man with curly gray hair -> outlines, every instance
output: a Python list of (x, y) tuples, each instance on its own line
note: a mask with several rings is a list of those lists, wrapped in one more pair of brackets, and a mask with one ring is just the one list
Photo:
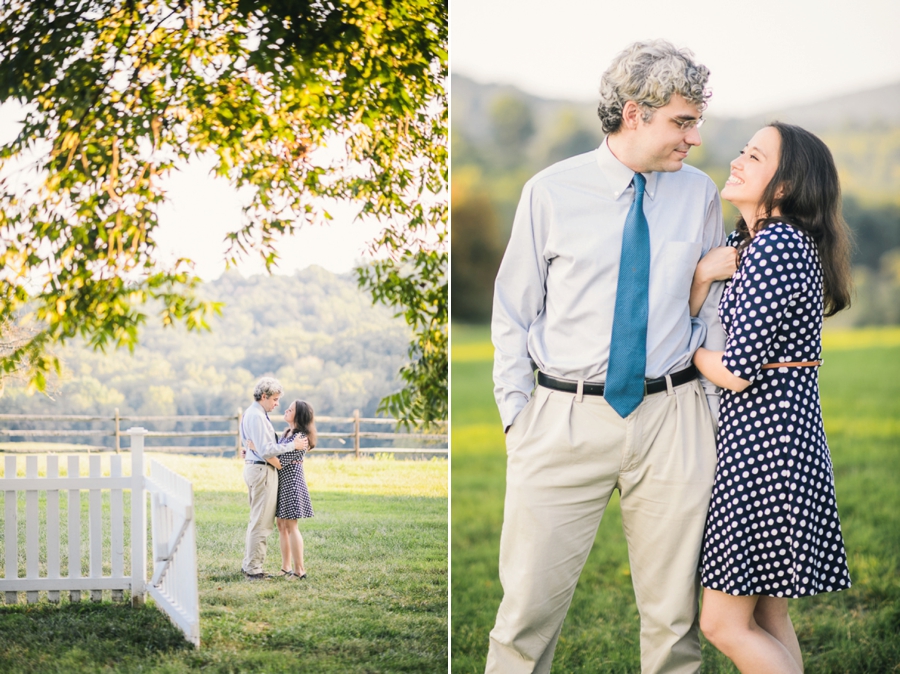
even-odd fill
[(308, 439), (298, 437), (293, 444), (278, 444), (277, 435), (268, 416), (277, 406), (283, 393), (282, 385), (275, 378), (263, 377), (257, 383), (254, 390), (254, 401), (241, 416), (240, 431), (245, 451), (245, 465), (243, 476), (248, 487), (250, 514), (245, 543), (245, 554), (242, 565), (244, 576), (249, 580), (263, 580), (267, 577), (263, 569), (267, 547), (267, 539), (273, 530), (277, 503), (279, 455), (294, 449), (303, 450), (308, 449)]
[(720, 291), (711, 293), (696, 318), (690, 315), (689, 298), (694, 270), (703, 254), (724, 242), (720, 202), (715, 185), (705, 174), (683, 163), (691, 148), (701, 144), (699, 129), (710, 92), (706, 88), (709, 72), (689, 51), (657, 40), (633, 44), (617, 56), (601, 79), (599, 115), (606, 136), (597, 150), (562, 161), (540, 172), (525, 185), (495, 287), (492, 327), (495, 395), (507, 437), (507, 487), (500, 550), (500, 577), (504, 594), (491, 637), (486, 671), (502, 673), (549, 672), (565, 615), (612, 491), (618, 490), (641, 626), (642, 673), (686, 673), (699, 671), (698, 560), (716, 462), (714, 433), (719, 391), (698, 376), (691, 357), (700, 344), (721, 350), (725, 340), (715, 312)]

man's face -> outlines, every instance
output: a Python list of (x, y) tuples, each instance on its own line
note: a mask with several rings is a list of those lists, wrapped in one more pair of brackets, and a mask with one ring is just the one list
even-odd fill
[(278, 405), (280, 398), (281, 394), (280, 393), (269, 396), (264, 395), (260, 401), (260, 404), (267, 413), (268, 413), (275, 409)]
[(701, 115), (700, 107), (685, 100), (682, 96), (674, 94), (667, 105), (656, 109), (648, 123), (638, 119), (638, 125), (633, 140), (636, 153), (636, 162), (641, 164), (641, 172), (659, 171), (664, 172), (673, 172), (681, 169), (683, 162), (692, 146), (699, 146), (701, 142), (699, 130), (695, 127), (683, 131), (678, 123), (699, 119)]

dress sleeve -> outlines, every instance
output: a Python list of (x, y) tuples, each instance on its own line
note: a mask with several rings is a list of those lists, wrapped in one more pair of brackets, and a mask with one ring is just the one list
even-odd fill
[(729, 329), (722, 361), (726, 368), (739, 378), (753, 382), (760, 378), (763, 364), (774, 360), (778, 336), (781, 332), (787, 311), (808, 288), (811, 269), (809, 255), (814, 254), (803, 235), (787, 224), (776, 223), (757, 234), (744, 253), (739, 270), (739, 278), (735, 280), (732, 292), (734, 298)]
[(735, 248), (739, 247), (743, 240), (742, 234), (736, 230), (734, 230), (728, 234), (724, 245)]

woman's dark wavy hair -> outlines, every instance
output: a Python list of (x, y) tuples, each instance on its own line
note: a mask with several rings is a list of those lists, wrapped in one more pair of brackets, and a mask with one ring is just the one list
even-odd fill
[[(824, 299), (824, 316), (829, 317), (851, 305), (851, 270), (850, 266), (851, 238), (849, 229), (842, 215), (840, 186), (837, 171), (830, 150), (817, 136), (797, 126), (773, 121), (769, 126), (777, 130), (781, 138), (779, 165), (772, 179), (763, 192), (762, 204), (764, 216), (754, 223), (754, 231), (759, 231), (772, 222), (785, 222), (810, 235), (816, 243), (823, 271)], [(735, 227), (745, 239), (739, 250), (749, 245), (751, 237), (748, 223), (741, 216)], [(776, 207), (781, 215), (771, 216)]]
[(309, 436), (311, 431), (311, 427), (314, 420), (314, 411), (310, 404), (304, 401), (299, 400), (295, 400), (293, 404), (295, 412), (291, 429), (291, 438), (298, 433), (303, 433)]

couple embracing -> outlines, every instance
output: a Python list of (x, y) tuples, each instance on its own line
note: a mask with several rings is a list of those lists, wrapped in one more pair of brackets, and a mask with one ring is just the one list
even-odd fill
[(799, 674), (804, 667), (788, 610), (788, 599), (849, 588), (850, 581), (836, 505), (832, 467), (822, 423), (818, 386), (822, 320), (849, 305), (849, 236), (841, 215), (838, 177), (829, 149), (811, 132), (776, 122), (759, 130), (731, 163), (731, 174), (720, 195), (741, 212), (734, 232), (725, 239), (718, 190), (705, 174), (683, 163), (691, 147), (699, 146), (709, 71), (688, 52), (659, 40), (632, 45), (617, 57), (602, 78), (598, 111), (606, 136), (597, 150), (552, 165), (526, 183), (496, 283), (492, 324), (495, 394), (507, 436), (507, 487), (500, 550), (500, 576), (504, 594), (490, 638), (487, 672), (548, 672), (568, 607), (613, 489), (618, 490), (641, 629), (642, 672), (695, 673), (700, 669), (699, 629), (744, 672)]
[(304, 562), (303, 538), (298, 528), (298, 519), (314, 517), (303, 469), (304, 454), (316, 446), (317, 437), (313, 408), (306, 402), (297, 399), (287, 407), (283, 417), (287, 427), (279, 438), (268, 416), (278, 406), (284, 391), (279, 381), (265, 376), (254, 387), (254, 401), (242, 416), (240, 429), (245, 463), (243, 475), (249, 491), (250, 513), (242, 571), (248, 580), (264, 580), (270, 577), (263, 571), (267, 546), (267, 539), (273, 530), (273, 520), (277, 520), (282, 560), (281, 571), (277, 576), (290, 580), (301, 580), (307, 577)]

